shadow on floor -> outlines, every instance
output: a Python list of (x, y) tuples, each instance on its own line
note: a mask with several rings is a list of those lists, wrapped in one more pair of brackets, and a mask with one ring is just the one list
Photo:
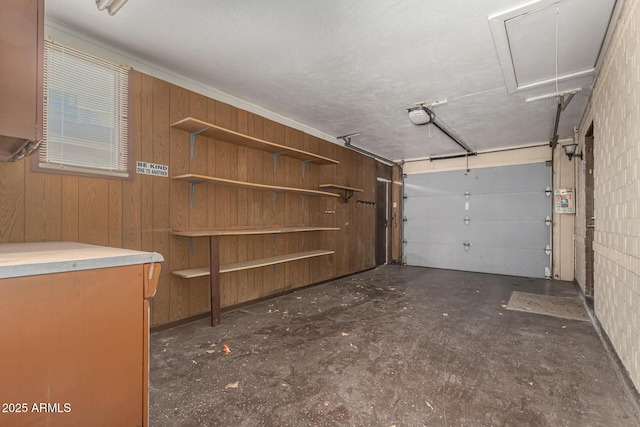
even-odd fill
[[(505, 309), (513, 291), (567, 297), (577, 296), (573, 283), (403, 266), (387, 266), (223, 314), (222, 325), (211, 329), (206, 319), (151, 335), (150, 416), (152, 426), (559, 426), (638, 426), (638, 417), (591, 323)], [(221, 351), (225, 344), (232, 349), (229, 355)]]

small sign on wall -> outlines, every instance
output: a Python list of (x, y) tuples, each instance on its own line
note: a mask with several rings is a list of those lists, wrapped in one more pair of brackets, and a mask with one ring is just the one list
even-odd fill
[(168, 171), (169, 169), (167, 165), (156, 164), (147, 162), (137, 161), (136, 170), (138, 174), (154, 175), (155, 176), (168, 177)]
[(573, 187), (568, 187), (566, 188), (560, 188), (554, 190), (554, 208), (555, 213), (562, 214), (575, 214), (574, 202)]

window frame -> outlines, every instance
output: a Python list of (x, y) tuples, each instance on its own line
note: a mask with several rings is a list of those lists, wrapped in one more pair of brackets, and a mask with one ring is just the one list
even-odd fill
[[(31, 156), (31, 171), (36, 172), (83, 177), (103, 178), (110, 179), (130, 181), (134, 179), (135, 173), (135, 158), (133, 160), (135, 139), (133, 129), (135, 125), (134, 115), (135, 111), (134, 107), (134, 70), (127, 66), (127, 114), (127, 131), (126, 138), (127, 146), (126, 150), (127, 162), (125, 171), (115, 171), (103, 170), (96, 168), (69, 165), (62, 167), (48, 166), (47, 164), (40, 161), (40, 147)], [(70, 47), (70, 48), (83, 53), (85, 53), (77, 49)], [(43, 107), (43, 123), (45, 113)], [(49, 94), (43, 92), (43, 97)], [(43, 134), (45, 131), (43, 124)]]

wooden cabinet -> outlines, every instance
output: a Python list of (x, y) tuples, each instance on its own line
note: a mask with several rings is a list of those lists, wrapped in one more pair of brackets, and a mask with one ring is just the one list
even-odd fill
[(0, 10), (0, 88), (0, 161), (17, 160), (33, 149), (42, 138), (43, 74), (44, 12), (44, 0), (3, 0)]
[(67, 242), (0, 244), (0, 373), (0, 426), (144, 426), (148, 425), (148, 367), (149, 301), (156, 289), (162, 258), (159, 254), (133, 251)]

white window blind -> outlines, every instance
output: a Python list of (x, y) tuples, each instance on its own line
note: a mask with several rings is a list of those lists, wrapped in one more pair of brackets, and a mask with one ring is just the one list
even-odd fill
[(39, 166), (43, 168), (120, 176), (128, 176), (128, 149), (127, 145), (128, 133), (128, 69), (47, 40), (45, 44), (44, 77), (44, 115), (43, 144), (39, 151)]

